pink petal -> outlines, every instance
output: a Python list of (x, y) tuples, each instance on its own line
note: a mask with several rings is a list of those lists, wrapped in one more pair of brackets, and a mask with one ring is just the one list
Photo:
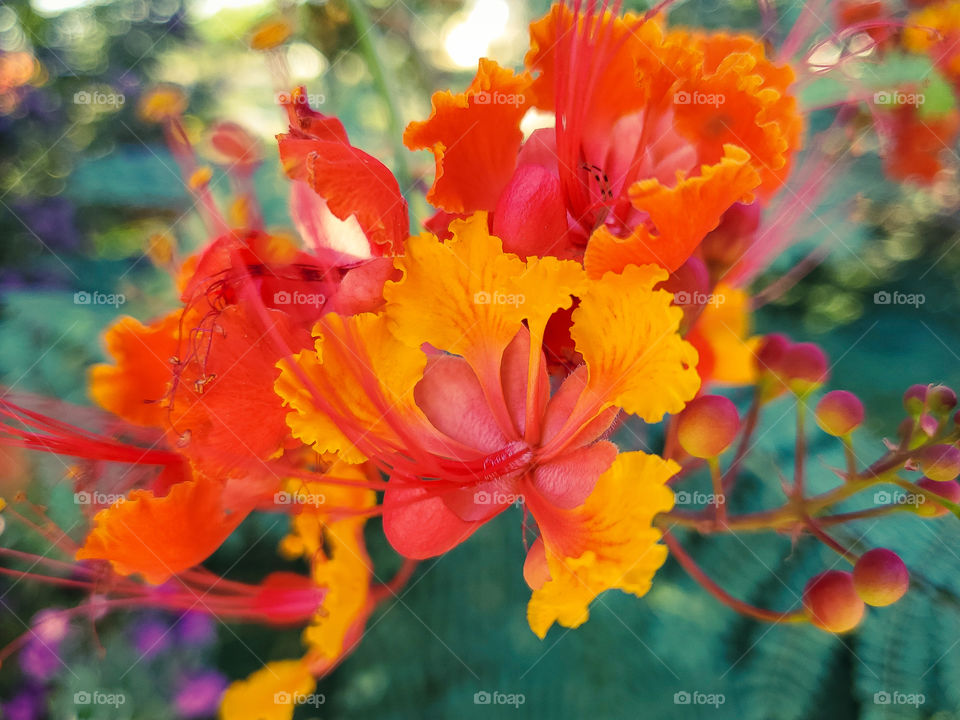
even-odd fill
[(600, 441), (595, 444), (566, 453), (551, 461), (538, 466), (534, 471), (532, 477), (532, 484), (543, 497), (556, 507), (563, 509), (570, 509), (582, 505), (593, 489), (600, 475), (610, 467), (617, 455), (617, 448), (612, 442)]
[(444, 355), (429, 358), (423, 377), (414, 390), (414, 396), (418, 405), (433, 425), (443, 433), (458, 442), (487, 454), (500, 450), (509, 443), (496, 421), (483, 393), (479, 380), (466, 361), (459, 357)]

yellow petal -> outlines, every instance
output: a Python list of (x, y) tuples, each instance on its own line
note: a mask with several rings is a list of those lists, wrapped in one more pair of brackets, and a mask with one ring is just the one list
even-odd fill
[(500, 239), (488, 234), (486, 213), (476, 213), (468, 219), (451, 223), (452, 238), (442, 243), (429, 233), (410, 238), (405, 256), (396, 260), (396, 266), (404, 272), (400, 281), (386, 283), (384, 288), (385, 312), (390, 319), (392, 332), (402, 341), (413, 347), (428, 343), (439, 349), (462, 356), (478, 371), (493, 364), (498, 368), (503, 351), (518, 331), (523, 314), (515, 283), (527, 266), (517, 255), (503, 253)]
[(271, 662), (245, 679), (232, 683), (222, 698), (219, 715), (220, 720), (291, 720), (294, 713), (294, 698), (306, 695), (314, 689), (316, 682), (310, 673), (305, 663), (299, 660)]
[(710, 380), (723, 384), (744, 385), (754, 383), (756, 376), (756, 366), (754, 354), (756, 341), (749, 338), (750, 326), (749, 296), (744, 290), (720, 284), (714, 289), (713, 300), (705, 306), (693, 329), (710, 348), (714, 357), (714, 364)]
[(326, 544), (329, 554), (315, 559), (312, 572), (315, 584), (326, 589), (323, 604), (323, 612), (317, 614), (311, 625), (304, 630), (303, 639), (312, 652), (332, 664), (350, 647), (350, 631), (362, 629), (372, 608), (370, 600), (370, 586), (373, 573), (372, 562), (367, 553), (363, 536), (363, 523), (355, 520), (330, 524), (324, 528), (322, 539)]
[(681, 339), (677, 333), (683, 312), (671, 304), (672, 295), (662, 290), (653, 290), (654, 285), (666, 279), (667, 273), (655, 265), (628, 266), (621, 275), (607, 273), (601, 280), (591, 282), (572, 318), (571, 335), (588, 368), (588, 389), (601, 408), (616, 405), (648, 422), (659, 422), (665, 413), (678, 413), (694, 396), (701, 382), (696, 371), (697, 354), (693, 346)]
[(367, 313), (348, 317), (331, 314), (325, 316), (315, 325), (316, 352), (302, 351), (295, 359), (301, 370), (308, 376), (320, 395), (329, 399), (339, 417), (333, 418), (319, 404), (295, 371), (284, 362), (279, 363), (282, 372), (275, 385), (276, 391), (293, 411), (287, 415), (287, 423), (296, 437), (320, 452), (339, 452), (342, 459), (352, 463), (362, 462), (366, 457), (341, 430), (345, 421), (373, 442), (398, 442), (397, 435), (386, 419), (387, 415), (418, 415), (413, 398), (413, 388), (422, 377), (427, 358), (419, 348), (403, 344), (388, 330), (386, 318), (382, 315)]
[(532, 631), (542, 638), (555, 621), (573, 629), (589, 618), (589, 605), (596, 596), (609, 589), (618, 589), (641, 597), (648, 591), (655, 573), (667, 557), (666, 547), (658, 543), (662, 533), (651, 525), (655, 514), (669, 510), (673, 505), (673, 494), (664, 483), (680, 469), (675, 462), (640, 452), (628, 452), (619, 454), (612, 466), (599, 479), (593, 491), (582, 506), (569, 510), (537, 514), (551, 578), (533, 591), (528, 607), (528, 620)]
[(526, 261), (528, 269), (515, 281), (516, 293), (523, 297), (522, 307), (523, 317), (528, 321), (535, 346), (542, 337), (542, 332), (549, 319), (558, 309), (569, 309), (573, 301), (571, 296), (580, 296), (587, 284), (587, 278), (583, 268), (579, 263), (547, 256), (543, 258), (531, 257)]
[(570, 308), (572, 295), (577, 294), (587, 280), (579, 263), (551, 258), (531, 258), (527, 263), (512, 253), (504, 253), (500, 239), (489, 234), (486, 213), (477, 213), (467, 219), (454, 221), (450, 226), (452, 238), (442, 243), (428, 233), (408, 241), (406, 256), (395, 261), (404, 274), (400, 281), (387, 283), (384, 289), (386, 315), (390, 318), (392, 332), (404, 342), (415, 347), (428, 343), (439, 349), (463, 356), (487, 387), (499, 383), (499, 370), (503, 351), (521, 328), (523, 320), (528, 319), (537, 353), (543, 328), (551, 315), (560, 308)]

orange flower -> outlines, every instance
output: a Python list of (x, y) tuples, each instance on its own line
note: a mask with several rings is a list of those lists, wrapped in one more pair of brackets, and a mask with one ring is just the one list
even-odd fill
[(374, 308), (381, 304), (381, 286), (392, 270), (388, 260), (373, 260), (346, 271), (324, 264), (280, 238), (256, 233), (243, 237), (229, 235), (215, 241), (195, 260), (185, 264), (191, 271), (183, 280), (183, 308), (145, 327), (132, 318), (122, 318), (106, 334), (107, 349), (115, 364), (94, 366), (90, 375), (90, 394), (98, 404), (130, 422), (164, 428), (181, 451), (215, 477), (237, 470), (263, 472), (263, 461), (281, 454), (289, 438), (281, 402), (272, 389), (278, 359), (310, 345), (309, 326), (331, 307), (347, 313)]
[[(583, 257), (592, 278), (636, 264), (656, 263), (672, 271), (682, 264), (735, 201), (751, 201), (756, 190), (766, 198), (784, 183), (792, 155), (800, 146), (803, 123), (789, 89), (794, 77), (790, 68), (767, 60), (762, 43), (752, 37), (665, 31), (657, 21), (629, 14), (621, 18), (606, 10), (580, 12), (560, 3), (531, 26), (531, 48), (525, 59), (528, 72), (517, 75), (483, 59), (475, 79), (463, 94), (435, 93), (431, 117), (408, 127), (404, 140), (411, 149), (431, 149), (436, 159), (436, 177), (427, 199), (449, 214), (488, 210), (492, 231), (504, 240), (504, 248), (520, 255)], [(520, 123), (530, 106), (555, 114), (555, 127), (536, 131), (523, 141)]]
[[(533, 627), (541, 635), (555, 619), (567, 624), (585, 616), (587, 603), (602, 589), (618, 586), (637, 593), (664, 557), (655, 553), (628, 578), (637, 551), (656, 542), (658, 534), (649, 528), (649, 518), (670, 503), (668, 490), (655, 491), (677, 468), (659, 459), (616, 461), (617, 447), (604, 439), (622, 409), (652, 423), (682, 409), (698, 388), (695, 350), (676, 334), (683, 312), (671, 306), (668, 292), (653, 289), (667, 274), (654, 266), (632, 267), (623, 273), (592, 281), (577, 263), (552, 258), (523, 260), (502, 250), (500, 239), (489, 235), (484, 213), (451, 224), (452, 239), (441, 243), (429, 233), (409, 240), (407, 255), (395, 261), (404, 278), (386, 285), (384, 312), (344, 318), (331, 313), (315, 326), (316, 350), (299, 353), (296, 366), (285, 364), (276, 389), (294, 411), (287, 420), (295, 435), (321, 452), (337, 451), (347, 461), (371, 459), (391, 473), (382, 508), (385, 533), (395, 548), (410, 558), (437, 556), (462, 541), (486, 521), (522, 498), (540, 527), (549, 576), (564, 584), (557, 561), (571, 566), (570, 576), (589, 585), (590, 592), (570, 594), (568, 606)], [(579, 300), (570, 333), (584, 362), (551, 393), (542, 348), (546, 324), (554, 313), (570, 307), (575, 295)], [(604, 552), (604, 543), (620, 544), (618, 534), (638, 538), (628, 557)], [(639, 462), (646, 477), (626, 481), (618, 469)], [(607, 493), (620, 499), (607, 506)]]

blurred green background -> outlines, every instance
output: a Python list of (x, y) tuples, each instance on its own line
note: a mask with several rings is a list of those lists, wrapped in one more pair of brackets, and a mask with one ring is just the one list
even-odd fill
[[(645, 599), (609, 592), (594, 604), (589, 622), (575, 632), (555, 627), (541, 643), (526, 625), (520, 510), (510, 510), (443, 558), (424, 563), (399, 599), (382, 605), (359, 649), (320, 685), (324, 706), (298, 709), (296, 718), (776, 718), (960, 718), (960, 529), (954, 519), (926, 522), (905, 518), (847, 528), (845, 541), (893, 547), (918, 578), (913, 591), (893, 608), (874, 611), (859, 631), (841, 639), (806, 626), (770, 626), (749, 621), (720, 606), (669, 561)], [(283, 179), (271, 136), (285, 129), (267, 63), (245, 45), (249, 28), (278, 8), (255, 0), (133, 1), (18, 0), (0, 5), (0, 383), (86, 405), (85, 368), (104, 357), (99, 335), (118, 309), (73, 304), (76, 291), (120, 292), (128, 299), (120, 310), (146, 321), (174, 306), (173, 284), (142, 254), (151, 233), (171, 229), (188, 249), (205, 240), (159, 131), (136, 118), (135, 104), (146, 86), (175, 81), (190, 92), (188, 128), (198, 133), (217, 119), (239, 122), (262, 138), (267, 158), (255, 179), (271, 225), (288, 226)], [(865, 462), (879, 456), (903, 414), (899, 396), (912, 383), (942, 382), (960, 387), (960, 241), (955, 198), (888, 184), (870, 152), (847, 167), (829, 207), (816, 208), (826, 223), (805, 217), (797, 235), (804, 241), (756, 283), (763, 288), (811, 247), (827, 238), (832, 255), (794, 288), (756, 313), (757, 328), (821, 343), (834, 361), (832, 386), (857, 392), (869, 409), (856, 449)], [(428, 115), (430, 91), (465, 86), (480, 55), (489, 54), (508, 67), (522, 62), (528, 23), (547, 9), (546, 2), (379, 0), (283, 5), (298, 21), (288, 54), (293, 78), (324, 98), (318, 109), (342, 118), (355, 144), (380, 157), (397, 172), (418, 221), (429, 213), (421, 197), (433, 167), (430, 156), (403, 151), (398, 135), (408, 121)], [(258, 669), (266, 660), (300, 656), (299, 632), (217, 624), (215, 642), (140, 659), (136, 640), (146, 621), (171, 624), (175, 618), (120, 611), (97, 622), (97, 641), (88, 620), (76, 623), (62, 652), (63, 666), (40, 689), (51, 718), (175, 718), (170, 700), (183, 668), (212, 668), (232, 680)], [(733, 594), (758, 605), (793, 608), (806, 579), (835, 560), (816, 543), (765, 535), (684, 540), (700, 564)], [(766, 413), (760, 446), (733, 509), (757, 509), (782, 503), (776, 468), (789, 468), (795, 426), (786, 400)], [(66, 529), (80, 520), (61, 462), (25, 456), (0, 449), (0, 496), (23, 486)], [(285, 566), (274, 551), (286, 525), (283, 516), (263, 514), (248, 520), (209, 562), (211, 569), (250, 581)], [(77, 604), (77, 594), (4, 578), (0, 583), (0, 646), (14, 639), (37, 609)], [(689, 0), (672, 11), (674, 24), (757, 29), (761, 18), (753, 1)], [(74, 705), (74, 692), (94, 686), (125, 691), (135, 702), (120, 709)], [(816, 436), (811, 486), (828, 487), (838, 448)], [(0, 707), (23, 690), (27, 683), (15, 656), (0, 667)], [(4, 532), (3, 545), (44, 553), (45, 544), (10, 522)], [(522, 707), (476, 705), (473, 696), (482, 691), (524, 694)], [(371, 522), (371, 552), (387, 578), (397, 562)], [(921, 306), (876, 304), (875, 292), (922, 293)], [(917, 707), (878, 703), (879, 692), (922, 693), (926, 701)], [(681, 704), (677, 692), (723, 693), (722, 706)], [(769, 37), (774, 47), (803, 4), (780, 2), (781, 27)], [(84, 91), (124, 100), (86, 105), (75, 100)]]

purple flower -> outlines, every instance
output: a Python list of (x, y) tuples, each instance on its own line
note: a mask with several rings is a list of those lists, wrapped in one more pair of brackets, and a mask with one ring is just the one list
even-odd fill
[(28, 689), (20, 692), (7, 702), (2, 705), (2, 717), (8, 720), (39, 720), (45, 716), (45, 704), (43, 696), (39, 690)]
[(137, 623), (134, 628), (133, 646), (146, 660), (168, 649), (172, 640), (172, 635), (169, 623), (156, 618), (150, 618)]
[(180, 642), (189, 646), (205, 646), (212, 642), (215, 637), (215, 627), (213, 619), (208, 615), (201, 612), (194, 611), (184, 613), (176, 624), (176, 631)]
[(41, 639), (34, 636), (30, 638), (19, 653), (19, 664), (24, 674), (38, 681), (42, 682), (50, 679), (64, 666), (58, 655), (59, 643), (48, 643)]
[(179, 716), (186, 719), (210, 716), (215, 713), (219, 705), (221, 697), (229, 684), (227, 678), (216, 670), (205, 670), (181, 680), (174, 699), (174, 705)]

